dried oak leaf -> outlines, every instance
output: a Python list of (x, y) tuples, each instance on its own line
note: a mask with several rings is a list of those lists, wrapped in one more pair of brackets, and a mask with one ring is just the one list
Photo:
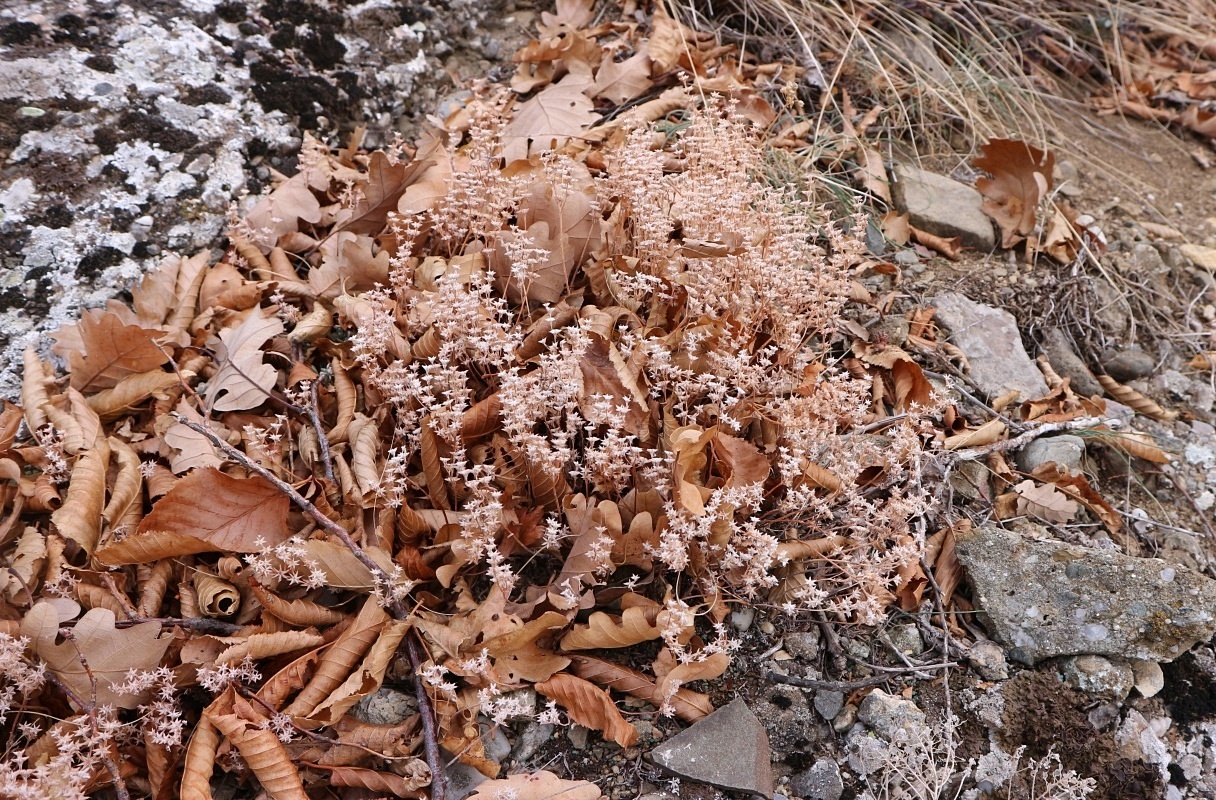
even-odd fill
[[(171, 641), (171, 637), (158, 638), (161, 628), (160, 623), (146, 622), (123, 629), (115, 629), (115, 613), (105, 608), (92, 608), (73, 626), (71, 640), (56, 644), (59, 630), (59, 614), (51, 604), (39, 601), (25, 616), (21, 624), (21, 635), (30, 639), (33, 650), (50, 670), (84, 700), (130, 709), (139, 705), (143, 699), (138, 695), (117, 693), (113, 687), (124, 682), (128, 670), (151, 670), (157, 667)], [(92, 689), (96, 681), (96, 697)]]
[(263, 346), (267, 340), (284, 332), (284, 326), (278, 318), (267, 316), (260, 308), (254, 310), (240, 325), (220, 332), (216, 359), (223, 366), (208, 383), (205, 394), (213, 410), (222, 412), (253, 409), (267, 400), (269, 390), (275, 385), (278, 373), (274, 366), (263, 363)]
[(588, 85), (586, 79), (570, 74), (556, 84), (545, 89), (518, 107), (512, 120), (503, 129), (501, 138), (503, 150), (502, 157), (508, 163), (563, 146), (570, 138), (579, 136), (599, 118), (592, 101), (583, 91)]
[(537, 692), (555, 701), (566, 709), (571, 720), (586, 727), (601, 731), (605, 737), (624, 747), (630, 747), (637, 743), (638, 730), (625, 720), (607, 692), (587, 681), (567, 673), (559, 673), (544, 681), (533, 685)]
[(983, 156), (973, 161), (973, 166), (989, 173), (992, 177), (980, 177), (975, 185), (984, 197), (982, 210), (997, 222), (1002, 232), (1002, 248), (1014, 247), (1034, 231), (1037, 210), (1040, 200), (1051, 191), (1054, 156), (1018, 140), (994, 139), (983, 146)]
[(264, 251), (278, 242), (280, 236), (298, 231), (299, 221), (318, 223), (322, 216), (320, 204), (309, 186), (309, 170), (303, 170), (279, 186), (267, 197), (257, 204), (247, 216), (246, 220), (249, 227), (258, 234)]
[(1053, 523), (1062, 524), (1069, 522), (1078, 511), (1078, 504), (1059, 491), (1056, 487), (1050, 484), (1037, 485), (1031, 480), (1026, 480), (1013, 487), (1018, 494), (1017, 509), (1019, 514), (1031, 514)]
[(82, 314), (79, 324), (82, 348), (69, 353), (70, 386), (82, 392), (90, 392), (113, 387), (129, 375), (153, 370), (165, 363), (169, 357), (156, 344), (157, 332), (134, 325), (126, 325), (114, 313), (100, 313), (95, 311)]
[(290, 501), (278, 488), (262, 477), (234, 478), (211, 467), (193, 472), (175, 483), (172, 489), (153, 506), (152, 510), (140, 523), (136, 535), (114, 545), (114, 549), (151, 532), (163, 532), (189, 540), (207, 543), (209, 551), (256, 552), (267, 546), (280, 544), (292, 535), (286, 523)]
[(363, 195), (362, 201), (356, 206), (350, 218), (340, 223), (338, 227), (344, 231), (374, 235), (378, 234), (384, 229), (388, 213), (396, 211), (401, 198), (409, 186), (417, 180), (432, 164), (425, 154), (408, 162), (393, 163), (383, 151), (374, 151), (369, 159), (365, 182), (361, 184)]
[(193, 318), (201, 285), (208, 263), (210, 252), (204, 249), (194, 256), (186, 258), (171, 255), (145, 276), (138, 286), (132, 289), (132, 303), (139, 321), (146, 325), (163, 325), (184, 328)]
[(594, 98), (604, 98), (617, 105), (621, 105), (644, 94), (652, 88), (654, 83), (651, 79), (651, 58), (644, 52), (639, 52), (621, 62), (608, 61), (602, 64), (596, 75), (595, 83), (587, 92)]
[(563, 26), (576, 30), (585, 26), (595, 18), (593, 0), (557, 0), (554, 14), (546, 11), (541, 14), (543, 32), (552, 33)]
[(513, 800), (597, 800), (602, 794), (597, 785), (588, 781), (570, 781), (562, 779), (550, 772), (541, 771), (534, 773), (524, 773), (511, 775), (504, 779), (487, 780), (479, 784), (468, 800), (497, 800), (501, 798), (509, 797)]

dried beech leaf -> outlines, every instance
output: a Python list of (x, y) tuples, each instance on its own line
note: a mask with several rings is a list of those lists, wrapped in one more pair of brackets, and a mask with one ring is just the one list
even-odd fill
[(382, 684), (385, 673), (392, 661), (402, 640), (412, 627), (410, 621), (390, 620), (382, 628), (378, 637), (366, 654), (362, 662), (308, 717), (314, 721), (329, 725), (335, 724), (361, 699), (377, 691)]
[(324, 642), (324, 638), (318, 634), (306, 631), (280, 631), (272, 633), (256, 633), (222, 651), (215, 659), (215, 664), (235, 664), (247, 657), (257, 660), (318, 647)]
[(381, 796), (385, 795), (398, 798), (421, 798), (427, 795), (421, 790), (430, 783), (429, 775), (425, 782), (400, 776), (396, 774), (349, 766), (338, 766), (332, 767), (309, 763), (308, 766), (324, 769), (329, 773), (331, 785), (338, 787), (349, 787), (366, 789)]
[(190, 737), (185, 757), (180, 788), (180, 800), (212, 800), (210, 782), (220, 741), (219, 733), (213, 724), (204, 716), (199, 721)]
[(105, 507), (106, 477), (110, 453), (110, 449), (105, 440), (99, 439), (94, 447), (83, 454), (78, 460), (72, 472), (66, 499), (61, 507), (52, 514), (52, 520), (57, 530), (67, 539), (75, 543), (86, 558), (92, 554), (100, 535), (103, 511)]
[(721, 676), (729, 666), (730, 660), (727, 654), (719, 652), (713, 654), (702, 660), (682, 663), (672, 669), (660, 678), (656, 685), (656, 694), (663, 704), (667, 704), (667, 698), (672, 697), (681, 686), (692, 681), (701, 680), (711, 680)]
[[(122, 629), (115, 629), (115, 614), (110, 610), (99, 608), (90, 609), (72, 628), (73, 640), (55, 644), (59, 633), (59, 614), (49, 603), (39, 602), (27, 612), (21, 624), (21, 635), (29, 638), (34, 651), (52, 672), (74, 690), (81, 698), (101, 704), (112, 704), (120, 708), (134, 708), (145, 700), (141, 696), (115, 693), (113, 686), (124, 682), (128, 670), (155, 670), (171, 641), (171, 637), (158, 638), (162, 627), (157, 622), (146, 622)], [(94, 680), (97, 688), (95, 697), (93, 690)]]
[(292, 535), (286, 523), (290, 500), (272, 484), (262, 477), (235, 478), (209, 468), (196, 471), (179, 480), (168, 493), (158, 501), (140, 523), (136, 537), (150, 531), (165, 531), (207, 542), (217, 550), (246, 553), (257, 552), (265, 547), (280, 544)]
[(286, 713), (300, 717), (307, 717), (342, 684), (378, 638), (389, 618), (387, 614), (374, 597), (368, 597), (353, 624), (344, 631), (325, 653), (313, 677), (287, 709)]
[[(571, 672), (579, 677), (610, 689), (652, 702), (657, 706), (663, 703), (658, 696), (656, 683), (640, 672), (600, 659), (575, 654), (571, 659)], [(669, 701), (677, 717), (687, 722), (693, 722), (711, 713), (715, 709), (707, 696), (681, 687)]]
[(638, 730), (625, 720), (607, 693), (588, 681), (566, 673), (558, 673), (545, 681), (536, 683), (534, 687), (537, 692), (555, 701), (567, 710), (568, 714), (573, 721), (586, 727), (601, 731), (605, 737), (623, 747), (631, 747), (637, 742)]
[(205, 711), (206, 717), (240, 753), (252, 773), (272, 800), (308, 800), (299, 773), (282, 743), (269, 728), (269, 719), (230, 687)]
[(508, 796), (514, 800), (597, 800), (601, 795), (600, 787), (589, 781), (570, 781), (562, 779), (550, 772), (542, 771), (533, 773), (523, 773), (511, 775), (504, 779), (487, 780), (479, 784), (474, 793), (466, 800), (499, 800)]
[(578, 625), (561, 639), (561, 649), (566, 650), (576, 650), (626, 647), (642, 642), (660, 638), (662, 633), (660, 620), (653, 624), (647, 621), (647, 613), (641, 607), (633, 607), (625, 610), (621, 616), (617, 617), (601, 612), (595, 612), (589, 617), (587, 625)]

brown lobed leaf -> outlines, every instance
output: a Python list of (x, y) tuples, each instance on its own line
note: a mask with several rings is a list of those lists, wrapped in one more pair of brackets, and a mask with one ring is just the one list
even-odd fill
[(116, 314), (89, 311), (82, 314), (79, 326), (83, 349), (69, 352), (69, 367), (72, 387), (83, 392), (91, 392), (116, 386), (122, 379), (132, 374), (150, 371), (166, 363), (168, 356), (155, 342), (158, 333), (135, 325), (125, 325)]
[(161, 631), (160, 623), (146, 622), (122, 629), (115, 628), (115, 615), (111, 610), (100, 608), (91, 609), (73, 626), (71, 640), (56, 644), (59, 633), (59, 613), (48, 602), (39, 602), (27, 612), (21, 624), (21, 635), (29, 638), (34, 651), (50, 670), (86, 702), (115, 705), (120, 708), (134, 708), (144, 701), (139, 695), (119, 694), (113, 687), (124, 682), (129, 670), (150, 670), (157, 667), (171, 641), (171, 637), (158, 637)]
[(277, 317), (269, 316), (258, 307), (239, 326), (221, 331), (216, 348), (217, 360), (221, 365), (219, 372), (208, 382), (205, 393), (211, 409), (222, 412), (253, 409), (265, 402), (278, 377), (278, 372), (274, 366), (263, 363), (263, 347), (267, 340), (284, 332), (283, 324)]
[(589, 781), (571, 781), (562, 779), (550, 772), (541, 771), (534, 773), (522, 773), (511, 775), (504, 779), (487, 780), (479, 784), (475, 792), (469, 796), (468, 800), (498, 800), (509, 797), (513, 800), (596, 800), (602, 795), (599, 787)]
[(1037, 485), (1031, 480), (1026, 480), (1013, 487), (1018, 496), (1017, 509), (1019, 514), (1031, 514), (1053, 523), (1063, 524), (1072, 520), (1078, 509), (1078, 504), (1062, 493), (1052, 484)]
[(1002, 232), (1002, 247), (1010, 248), (1022, 241), (1034, 231), (1039, 201), (1051, 191), (1054, 155), (1037, 149), (1022, 141), (995, 138), (982, 147), (983, 155), (972, 162), (973, 166), (989, 173), (992, 177), (982, 177), (976, 181), (976, 187), (985, 198), (982, 207), (983, 211), (997, 222)]

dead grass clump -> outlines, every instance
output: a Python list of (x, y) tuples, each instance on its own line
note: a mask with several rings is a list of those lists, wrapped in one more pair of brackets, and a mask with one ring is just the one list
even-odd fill
[(844, 3), (828, 0), (729, 0), (725, 3), (680, 2), (684, 17), (769, 55), (785, 50), (807, 70), (807, 82), (820, 91), (842, 87), (865, 103), (885, 106), (884, 125), (888, 139), (910, 141), (921, 147), (965, 152), (984, 140), (1016, 132), (1020, 138), (1041, 143), (1050, 127), (1046, 104), (1063, 101), (1067, 109), (1091, 94), (1141, 97), (1135, 86), (1174, 64), (1183, 68), (1211, 58), (1216, 5), (1209, 0), (1114, 4), (1089, 0), (1010, 2), (891, 3), (872, 0)]

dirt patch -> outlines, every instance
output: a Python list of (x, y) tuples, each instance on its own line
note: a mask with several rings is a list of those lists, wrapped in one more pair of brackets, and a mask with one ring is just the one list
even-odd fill
[(1161, 795), (1160, 775), (1155, 767), (1139, 760), (1134, 761), (1119, 755), (1111, 732), (1095, 730), (1087, 713), (1097, 704), (1088, 695), (1061, 683), (1052, 673), (1027, 671), (1010, 680), (1004, 687), (1005, 709), (999, 739), (1008, 753), (1025, 746), (1025, 756), (1040, 760), (1052, 752), (1059, 756), (1063, 766), (1097, 782), (1095, 797), (1116, 800), (1123, 798), (1142, 798), (1152, 800)]

